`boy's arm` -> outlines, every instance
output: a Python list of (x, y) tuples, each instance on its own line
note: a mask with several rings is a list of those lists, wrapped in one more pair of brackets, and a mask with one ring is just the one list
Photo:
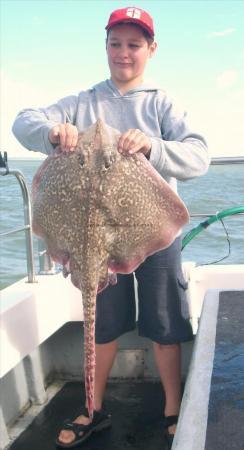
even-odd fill
[(58, 124), (62, 124), (69, 123), (74, 124), (76, 119), (77, 106), (78, 98), (75, 96), (70, 96), (61, 100), (57, 103), (46, 108), (28, 109), (23, 110), (17, 115), (12, 128), (13, 133), (20, 143), (26, 148), (30, 150), (37, 151), (47, 154), (51, 154), (53, 152), (54, 146), (50, 141), (48, 136), (51, 129)]
[(193, 132), (188, 125), (186, 119), (186, 114), (177, 110), (169, 101), (167, 106), (164, 105), (164, 112), (161, 124), (162, 138), (150, 137), (152, 143), (149, 161), (162, 176), (173, 177), (182, 181), (203, 175), (207, 170), (209, 166), (209, 156), (206, 142), (201, 135)]

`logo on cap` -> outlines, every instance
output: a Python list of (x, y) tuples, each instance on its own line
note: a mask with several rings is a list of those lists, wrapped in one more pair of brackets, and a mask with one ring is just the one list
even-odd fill
[(113, 11), (110, 16), (107, 26), (105, 27), (107, 31), (113, 26), (120, 23), (125, 22), (125, 23), (129, 22), (133, 22), (139, 25), (143, 28), (149, 33), (151, 37), (154, 37), (154, 31), (153, 20), (149, 14), (141, 9), (132, 7), (127, 7), (129, 8), (124, 8)]
[(141, 11), (139, 9), (133, 8), (128, 8), (126, 12), (126, 15), (132, 18), (140, 19), (141, 17)]

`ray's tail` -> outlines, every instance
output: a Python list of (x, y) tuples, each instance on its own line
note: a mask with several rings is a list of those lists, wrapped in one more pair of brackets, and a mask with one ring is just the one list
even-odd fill
[(92, 308), (85, 312), (84, 329), (85, 354), (85, 361), (84, 359), (85, 366), (84, 371), (85, 369), (85, 383), (86, 399), (87, 407), (89, 414), (89, 416), (92, 420), (94, 411), (94, 398), (95, 376), (95, 302), (93, 302)]
[(83, 300), (84, 320), (84, 377), (85, 381), (86, 403), (90, 418), (93, 419), (94, 407), (94, 400), (95, 378), (95, 323), (96, 311), (97, 281), (97, 276), (93, 273), (92, 275), (88, 269), (83, 277), (81, 285), (82, 296)]

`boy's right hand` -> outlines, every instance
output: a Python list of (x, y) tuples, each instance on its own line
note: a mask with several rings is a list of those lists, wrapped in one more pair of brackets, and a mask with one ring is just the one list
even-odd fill
[(60, 147), (61, 151), (65, 152), (74, 151), (78, 141), (78, 129), (73, 125), (69, 123), (64, 123), (66, 124), (59, 124), (54, 126), (49, 132), (48, 137), (50, 142), (54, 145), (60, 145)]

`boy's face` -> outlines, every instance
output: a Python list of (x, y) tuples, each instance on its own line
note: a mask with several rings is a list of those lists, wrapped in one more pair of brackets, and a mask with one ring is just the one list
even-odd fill
[(155, 42), (149, 44), (140, 27), (136, 27), (130, 24), (118, 24), (111, 29), (108, 36), (107, 45), (108, 64), (110, 68), (111, 76), (114, 82), (120, 87), (127, 84), (135, 86), (141, 83), (146, 63), (149, 57), (151, 57), (157, 47)]

